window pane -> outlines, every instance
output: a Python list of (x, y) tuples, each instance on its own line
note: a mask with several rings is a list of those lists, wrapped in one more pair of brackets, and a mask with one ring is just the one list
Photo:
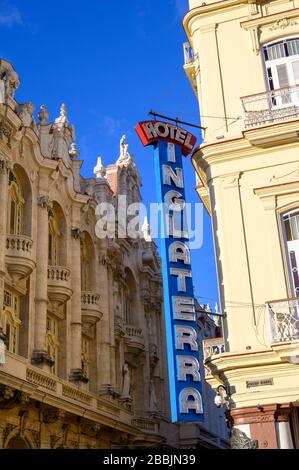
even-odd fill
[(292, 236), (292, 240), (297, 240), (299, 239), (298, 226), (298, 217), (295, 216), (290, 218), (290, 223)]
[(15, 212), (16, 208), (15, 203), (12, 199), (11, 204), (10, 222), (10, 233), (13, 234), (15, 233)]
[(282, 64), (277, 66), (277, 71), (279, 83), (280, 88), (286, 87), (289, 86), (289, 79), (288, 75), (287, 66), (286, 64)]
[(53, 235), (49, 234), (48, 247), (48, 261), (51, 266), (52, 263), (52, 236)]
[(293, 62), (292, 61), (292, 65), (294, 78), (295, 83), (298, 84), (299, 82), (299, 60), (297, 60)]

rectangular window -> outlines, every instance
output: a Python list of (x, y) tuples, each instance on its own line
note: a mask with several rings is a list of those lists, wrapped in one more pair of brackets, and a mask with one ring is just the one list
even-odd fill
[(14, 201), (12, 200), (11, 200), (10, 217), (10, 232), (11, 234), (15, 234), (15, 218), (16, 206)]
[(49, 233), (48, 242), (48, 264), (51, 265), (52, 265), (52, 256), (53, 258), (52, 248), (53, 238), (51, 233)]
[(12, 297), (10, 293), (11, 292), (9, 292), (5, 290), (4, 293), (4, 306), (6, 306), (11, 307), (12, 301)]

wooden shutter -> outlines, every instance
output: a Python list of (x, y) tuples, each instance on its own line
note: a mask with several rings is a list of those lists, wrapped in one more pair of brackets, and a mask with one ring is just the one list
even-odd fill
[(281, 64), (276, 66), (279, 84), (279, 88), (282, 88), (290, 86), (290, 83), (288, 75), (287, 64)]

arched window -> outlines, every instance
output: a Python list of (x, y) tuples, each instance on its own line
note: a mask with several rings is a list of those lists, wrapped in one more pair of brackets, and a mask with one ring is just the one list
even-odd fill
[(124, 313), (124, 317), (126, 324), (138, 326), (138, 315), (137, 294), (136, 283), (132, 272), (129, 268), (125, 268), (125, 284), (123, 305)]
[(290, 269), (292, 276), (292, 282), (293, 292), (294, 296), (299, 297), (299, 207), (283, 216), (284, 225), (288, 256)]
[[(294, 87), (299, 84), (299, 38), (288, 38), (286, 39), (266, 44), (263, 48), (264, 57), (269, 88), (271, 90), (275, 90), (288, 87)], [(287, 93), (286, 91), (278, 97), (276, 97), (274, 105), (299, 104), (299, 94), (296, 88), (288, 91)]]
[(22, 232), (23, 206), (24, 208), (25, 201), (23, 197), (22, 192), (21, 186), (18, 180), (14, 174), (10, 171), (9, 180), (9, 184), (8, 207), (8, 228), (10, 234), (20, 235)]
[(52, 373), (58, 376), (58, 359), (59, 351), (58, 322), (53, 316), (47, 315), (47, 325), (46, 346), (48, 354), (51, 358), (53, 360), (53, 364), (51, 368)]
[(125, 320), (126, 324), (132, 324), (132, 302), (130, 292), (127, 290), (126, 289), (125, 296), (125, 313)]
[(18, 355), (19, 333), (21, 323), (20, 316), (20, 301), (19, 297), (9, 290), (4, 289), (4, 310), (2, 314), (2, 324), (3, 332), (6, 337), (5, 342), (7, 350)]
[(90, 289), (89, 278), (90, 263), (89, 254), (88, 248), (86, 243), (84, 243), (84, 239), (82, 242), (81, 240), (81, 287), (82, 291), (86, 291)]
[(59, 254), (59, 240), (61, 236), (58, 226), (58, 225), (53, 212), (50, 212), (49, 219), (49, 233), (48, 254), (48, 264), (52, 266), (56, 266), (59, 265), (58, 252)]

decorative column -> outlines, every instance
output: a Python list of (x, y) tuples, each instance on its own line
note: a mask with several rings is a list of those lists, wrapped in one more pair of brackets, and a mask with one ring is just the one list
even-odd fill
[[(84, 376), (82, 368), (82, 360), (81, 355), (82, 343), (81, 345), (82, 331), (81, 304), (81, 252), (80, 248), (81, 232), (78, 228), (73, 228), (72, 231), (71, 256), (72, 264), (71, 268), (72, 284), (72, 290), (73, 292), (71, 302), (71, 364), (70, 381), (77, 382), (81, 381), (86, 382), (87, 380)], [(74, 218), (73, 221), (78, 222), (80, 215), (80, 207), (74, 207), (73, 214)]]
[(47, 316), (48, 294), (47, 296), (48, 276), (48, 216), (49, 212), (52, 208), (52, 203), (47, 195), (42, 195), (38, 197), (37, 223), (38, 231), (36, 253), (36, 286), (35, 309), (35, 345), (32, 357), (32, 363), (38, 365), (44, 364), (51, 367), (53, 365), (53, 361), (48, 354), (46, 348)]
[[(4, 288), (5, 266), (6, 235), (7, 229), (6, 225), (7, 225), (8, 184), (8, 177), (12, 164), (6, 157), (0, 156), (0, 205), (1, 209), (0, 226), (0, 313), (2, 313), (3, 304)], [(2, 325), (0, 321), (0, 331), (1, 333)]]

